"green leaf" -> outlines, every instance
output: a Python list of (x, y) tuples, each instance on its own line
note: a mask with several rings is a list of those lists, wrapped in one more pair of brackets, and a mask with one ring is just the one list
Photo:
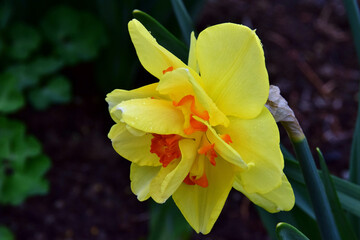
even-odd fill
[(360, 65), (360, 30), (359, 32), (360, 26), (360, 14), (358, 2), (355, 0), (343, 0), (344, 4), (347, 14), (350, 25), (352, 32), (356, 49), (359, 63)]
[(191, 18), (184, 5), (182, 0), (171, 0), (172, 5), (173, 7), (173, 11), (174, 11), (178, 22), (184, 39), (187, 46), (190, 46), (190, 35), (193, 30), (194, 32), (194, 26)]
[(139, 10), (134, 10), (133, 13), (134, 18), (141, 22), (147, 30), (151, 32), (152, 36), (156, 39), (159, 44), (168, 50), (184, 62), (186, 63), (188, 58), (188, 54), (189, 48), (172, 34), (162, 25), (149, 15)]
[(8, 52), (8, 56), (16, 60), (22, 60), (26, 59), (39, 47), (41, 42), (41, 38), (39, 34), (36, 29), (26, 24), (22, 23), (17, 23), (11, 27), (10, 32), (10, 37), (11, 43), (9, 46)]
[(46, 85), (42, 87), (37, 87), (33, 89), (29, 92), (29, 99), (32, 106), (38, 110), (44, 110), (52, 104), (68, 103), (71, 99), (71, 84), (68, 79), (62, 76), (55, 76), (54, 78), (50, 79)]
[(186, 221), (180, 212), (171, 198), (164, 203), (160, 205), (155, 203), (156, 202), (151, 202), (150, 213), (150, 231), (149, 235), (148, 240), (166, 240), (170, 239), (175, 240), (182, 240), (189, 239), (192, 233), (192, 229)]
[(318, 156), (319, 156), (320, 164), (322, 171), (322, 177), (324, 184), (327, 196), (328, 196), (330, 204), (340, 235), (342, 239), (356, 239), (356, 236), (354, 231), (348, 221), (343, 211), (338, 198), (334, 184), (327, 167), (323, 156), (319, 148), (317, 148)]
[[(360, 205), (360, 186), (335, 176), (331, 175), (332, 180), (333, 179), (335, 186), (342, 208), (352, 214), (360, 217), (360, 208), (356, 207)], [(291, 156), (284, 154), (285, 162), (285, 166), (284, 171), (289, 180), (293, 186), (295, 184), (299, 190), (294, 188), (296, 199), (296, 204), (305, 211), (310, 205), (306, 200), (301, 203), (298, 196), (302, 196), (303, 199), (307, 199), (306, 194), (308, 194), (305, 184), (305, 181), (302, 175), (299, 163)], [(285, 150), (282, 148), (283, 154)], [(318, 173), (322, 176), (321, 172)], [(297, 190), (299, 192), (297, 195)]]
[(0, 29), (1, 29), (5, 28), (11, 16), (12, 10), (11, 3), (10, 5), (8, 1), (4, 1), (0, 3)]
[(276, 226), (276, 230), (277, 236), (279, 240), (309, 240), (304, 234), (297, 229), (291, 225), (283, 222), (281, 222)]
[(0, 35), (0, 56), (1, 56), (4, 49), (4, 43)]
[(27, 197), (38, 194), (43, 194), (47, 193), (50, 184), (43, 177), (50, 167), (50, 159), (41, 153), (41, 146), (38, 140), (34, 137), (26, 134), (24, 125), (20, 122), (0, 117), (0, 203), (16, 205), (22, 203)]
[(266, 211), (259, 207), (256, 207), (263, 223), (271, 239), (277, 239), (275, 230), (276, 226), (279, 222), (286, 222), (296, 227), (311, 239), (321, 239), (321, 238), (318, 226), (315, 220), (307, 214), (296, 205), (291, 211), (272, 214)]
[(25, 103), (24, 98), (22, 94), (18, 88), (18, 82), (14, 76), (8, 73), (7, 73), (0, 74), (0, 113), (12, 113), (18, 110), (23, 107)]
[(48, 75), (54, 73), (58, 71), (64, 66), (64, 62), (60, 59), (53, 57), (39, 57), (33, 61), (30, 65), (32, 70), (35, 74), (39, 76)]
[(73, 65), (81, 61), (87, 61), (96, 57), (100, 48), (106, 44), (105, 30), (101, 23), (93, 16), (90, 13), (77, 11), (69, 7), (64, 6), (60, 6), (49, 11), (42, 21), (42, 28), (46, 37), (51, 41), (55, 48), (55, 53), (67, 63)]
[(26, 167), (24, 172), (27, 176), (38, 179), (44, 175), (49, 169), (51, 165), (51, 161), (50, 160), (47, 156), (44, 155), (40, 155), (38, 156), (27, 159), (29, 160), (26, 163)]
[(308, 188), (315, 215), (319, 225), (322, 236), (325, 239), (340, 239), (340, 237), (330, 206), (324, 187), (322, 183), (309, 148), (306, 138), (299, 141), (292, 141), (296, 155), (299, 160), (300, 166), (305, 179), (306, 187)]
[(14, 240), (15, 238), (13, 234), (10, 230), (10, 229), (4, 226), (0, 225), (0, 239), (3, 240)]
[(31, 65), (21, 64), (17, 65), (16, 65), (9, 67), (6, 71), (6, 72), (12, 74), (17, 80), (17, 87), (21, 90), (22, 90), (35, 85), (38, 84), (39, 80), (39, 76), (38, 75), (34, 70)]
[(5, 204), (18, 205), (22, 203), (26, 198), (32, 195), (42, 195), (47, 193), (49, 188), (49, 184), (47, 180), (40, 178), (34, 178), (23, 173), (15, 172), (11, 176), (7, 176), (4, 181), (2, 188), (2, 195), (0, 199), (0, 203)]
[[(350, 174), (350, 181), (360, 185), (360, 107), (359, 103), (360, 101), (360, 94), (358, 94), (358, 106), (356, 123), (355, 128), (351, 150), (350, 162), (350, 166), (349, 170)], [(358, 2), (355, 0), (344, 0), (343, 2), (346, 10), (353, 37), (355, 46), (355, 49), (357, 53), (358, 63), (360, 64), (360, 14)], [(353, 218), (352, 221), (353, 225), (356, 230), (357, 236), (360, 237), (360, 218)]]

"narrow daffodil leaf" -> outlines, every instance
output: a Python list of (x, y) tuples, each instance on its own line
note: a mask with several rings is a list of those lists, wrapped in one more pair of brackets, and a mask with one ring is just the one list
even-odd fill
[(292, 141), (297, 158), (299, 161), (306, 185), (309, 191), (310, 196), (314, 209), (315, 213), (323, 239), (341, 239), (330, 207), (329, 201), (325, 192), (325, 189), (317, 170), (310, 150), (307, 142), (306, 138), (299, 141)]
[(310, 240), (305, 235), (293, 226), (289, 224), (282, 222), (277, 225), (276, 230), (277, 236), (279, 240)]
[[(141, 22), (151, 33), (154, 38), (156, 39), (159, 44), (168, 50), (183, 61), (183, 62), (187, 62), (189, 49), (188, 47), (171, 33), (162, 25), (152, 17), (144, 12), (138, 10), (134, 10), (133, 13), (134, 18)], [(190, 38), (190, 32), (189, 34), (189, 40)]]
[[(353, 139), (351, 151), (350, 162), (350, 181), (360, 185), (360, 115), (360, 104), (358, 110), (355, 129)], [(358, 3), (356, 0), (343, 0), (352, 32), (353, 37), (358, 59), (358, 63), (360, 64), (360, 30), (359, 32), (360, 26), (360, 13)], [(352, 218), (352, 222), (358, 236), (360, 238), (360, 220), (357, 218)], [(360, 99), (360, 93), (357, 98)]]
[[(360, 205), (360, 186), (332, 175), (331, 174), (331, 178), (333, 179), (335, 186), (342, 208), (352, 214), (356, 216), (360, 217), (360, 208), (356, 207)], [(296, 186), (294, 190), (296, 197), (296, 205), (303, 209), (305, 212), (308, 206), (307, 202), (299, 203), (299, 195), (307, 199), (303, 196), (308, 192), (305, 186), (305, 181), (300, 169), (300, 165), (288, 151), (282, 146), (285, 162), (285, 166), (284, 171), (292, 185), (296, 184), (300, 190), (296, 191)], [(319, 173), (321, 177), (323, 173)]]
[(341, 238), (342, 239), (356, 239), (356, 236), (354, 231), (352, 227), (349, 223), (341, 207), (336, 191), (334, 184), (327, 167), (323, 156), (319, 148), (317, 148), (318, 155), (322, 172), (322, 177), (326, 192), (327, 195), (329, 199), (330, 205), (331, 208), (334, 215), (335, 221), (337, 225)]
[(257, 206), (257, 210), (264, 226), (266, 229), (270, 238), (276, 240), (277, 236), (276, 232), (274, 231), (278, 223), (283, 222), (289, 223), (298, 229), (311, 239), (321, 239), (320, 233), (315, 219), (307, 215), (302, 209), (297, 206), (295, 206), (291, 211), (287, 212), (281, 212), (272, 214)]
[(360, 65), (360, 30), (359, 32), (360, 26), (360, 13), (358, 3), (356, 0), (344, 0), (344, 6), (345, 6), (348, 18), (352, 32), (356, 49), (359, 63)]
[(190, 46), (190, 35), (193, 30), (194, 30), (194, 26), (191, 18), (182, 0), (171, 0), (172, 5), (183, 36), (184, 39), (187, 46)]

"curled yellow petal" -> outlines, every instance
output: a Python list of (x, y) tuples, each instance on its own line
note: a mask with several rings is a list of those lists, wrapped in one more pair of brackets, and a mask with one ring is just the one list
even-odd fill
[(192, 165), (196, 157), (196, 149), (197, 145), (194, 140), (188, 139), (184, 139), (179, 141), (179, 147), (181, 151), (181, 159), (175, 160), (170, 163), (167, 167), (163, 167), (151, 183), (150, 190), (151, 197), (158, 203), (163, 203), (173, 194), (183, 181), (189, 172)]
[(130, 133), (124, 123), (116, 123), (111, 129), (108, 135), (112, 142), (112, 144), (117, 153), (130, 161), (135, 163), (140, 166), (160, 166), (161, 164), (158, 158), (155, 154), (150, 153), (150, 148), (152, 136), (151, 134), (146, 134), (141, 136), (137, 136)]
[(171, 101), (168, 101), (160, 99), (153, 99), (148, 98), (144, 99), (133, 99), (124, 101), (117, 105), (111, 110), (111, 114), (120, 121), (125, 123), (136, 129), (149, 133), (164, 134), (171, 134), (184, 135), (183, 128), (184, 122), (184, 118), (182, 112), (174, 107)]
[(130, 172), (131, 188), (132, 192), (136, 195), (139, 201), (143, 201), (147, 200), (150, 196), (150, 185), (152, 181), (158, 173), (160, 169), (160, 167), (143, 166), (140, 166), (134, 163), (131, 164)]
[(138, 98), (160, 97), (159, 93), (156, 90), (158, 83), (155, 83), (147, 85), (133, 90), (127, 91), (129, 90), (116, 89), (114, 90), (106, 96), (106, 101), (109, 105), (109, 110), (123, 101)]
[(267, 193), (259, 194), (261, 193), (247, 193), (245, 189), (244, 189), (239, 181), (235, 181), (233, 187), (248, 197), (252, 202), (266, 210), (271, 213), (275, 213), (281, 211), (288, 211), (292, 209), (295, 203), (295, 199), (294, 194), (292, 188), (284, 173), (282, 176), (282, 181), (280, 186), (274, 189)]

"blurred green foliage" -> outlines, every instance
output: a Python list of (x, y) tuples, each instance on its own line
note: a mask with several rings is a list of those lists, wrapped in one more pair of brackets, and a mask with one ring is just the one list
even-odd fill
[(3, 240), (13, 240), (15, 239), (14, 236), (10, 230), (4, 226), (0, 226), (0, 239)]
[(98, 55), (99, 51), (106, 43), (105, 31), (100, 21), (95, 18), (92, 14), (84, 11), (78, 11), (66, 6), (62, 6), (51, 8), (43, 17), (38, 25), (32, 26), (24, 22), (19, 22), (11, 23), (11, 5), (3, 3), (0, 7), (0, 12), (4, 12), (8, 14), (0, 15), (1, 30), (0, 31), (2, 38), (0, 42), (0, 60), (1, 66), (0, 71), (4, 73), (0, 78), (1, 85), (5, 87), (0, 91), (0, 113), (8, 114), (16, 111), (25, 106), (27, 97), (31, 105), (38, 110), (43, 110), (55, 103), (65, 103), (71, 101), (71, 83), (66, 77), (61, 75), (60, 72), (64, 67), (93, 59)]
[(49, 11), (42, 21), (41, 25), (44, 35), (51, 43), (54, 51), (54, 55), (59, 57), (67, 64), (73, 65), (83, 61), (91, 60), (96, 57), (100, 48), (105, 45), (106, 42), (105, 31), (102, 25), (94, 16), (87, 12), (77, 11), (71, 8), (63, 6), (60, 6)]
[(28, 196), (48, 193), (48, 182), (44, 179), (44, 175), (50, 166), (50, 160), (42, 152), (41, 145), (37, 139), (25, 133), (25, 125), (19, 122), (5, 118), (5, 115), (15, 113), (25, 106), (28, 101), (36, 110), (43, 110), (54, 104), (68, 103), (71, 99), (71, 82), (59, 72), (67, 66), (94, 59), (98, 55), (99, 51), (106, 43), (104, 27), (93, 15), (84, 11), (78, 11), (66, 6), (55, 7), (44, 13), (38, 24), (31, 25), (25, 21), (13, 20), (12, 15), (15, 5), (10, 2), (1, 2), (0, 7), (0, 111), (0, 203), (16, 205), (22, 203)]
[[(29, 21), (16, 15), (17, 2), (3, 1), (0, 5), (0, 205), (18, 205), (25, 201), (29, 196), (46, 194), (49, 189), (49, 183), (44, 176), (51, 166), (50, 159), (43, 153), (41, 143), (33, 136), (27, 134), (23, 123), (9, 118), (7, 116), (18, 112), (28, 103), (37, 110), (44, 110), (54, 104), (63, 104), (71, 101), (71, 81), (61, 73), (66, 67), (73, 66), (82, 62), (92, 60), (98, 56), (100, 50), (106, 43), (105, 31), (103, 26), (97, 18), (87, 11), (79, 11), (67, 6), (55, 6), (42, 13), (36, 21)], [(15, 238), (7, 227), (0, 227), (0, 239), (9, 240)]]
[(41, 144), (36, 138), (30, 135), (26, 135), (25, 129), (25, 125), (17, 121), (1, 117), (0, 120), (0, 204), (8, 204), (17, 205), (21, 203), (29, 196), (37, 194), (43, 194), (47, 193), (49, 185), (47, 180), (42, 177), (50, 167), (50, 160), (42, 153)]

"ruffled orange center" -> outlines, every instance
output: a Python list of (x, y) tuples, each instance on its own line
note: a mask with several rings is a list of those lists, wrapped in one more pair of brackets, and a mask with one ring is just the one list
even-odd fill
[(151, 145), (150, 150), (151, 153), (155, 153), (160, 159), (160, 163), (162, 163), (163, 167), (167, 167), (169, 163), (173, 160), (181, 157), (181, 152), (179, 148), (179, 144), (178, 143), (181, 138), (180, 136), (175, 134), (167, 135), (151, 134), (154, 136), (151, 141)]
[[(151, 141), (150, 152), (157, 154), (163, 167), (167, 167), (172, 161), (181, 157), (181, 152), (179, 146), (179, 141), (182, 137), (175, 134), (166, 135), (152, 134), (153, 136)], [(208, 111), (199, 111), (195, 103), (195, 97), (192, 95), (185, 95), (179, 102), (173, 101), (173, 105), (176, 107), (183, 106), (189, 107), (189, 110), (185, 110), (186, 113), (189, 113), (188, 118), (188, 126), (184, 130), (185, 134), (189, 135), (197, 131), (206, 132), (208, 128), (207, 126), (194, 118), (196, 116), (206, 121), (210, 120)], [(186, 177), (183, 181), (185, 184), (192, 185), (198, 185), (204, 188), (208, 186), (208, 181), (205, 170), (205, 157), (198, 157), (195, 161), (191, 169)], [(216, 143), (211, 144), (208, 140), (203, 140), (203, 142), (198, 150), (198, 154), (206, 156), (210, 163), (214, 166), (216, 166), (216, 162), (215, 160), (218, 156), (214, 148)], [(220, 136), (228, 144), (233, 143), (228, 133)], [(175, 69), (171, 66), (162, 72), (164, 74)]]

